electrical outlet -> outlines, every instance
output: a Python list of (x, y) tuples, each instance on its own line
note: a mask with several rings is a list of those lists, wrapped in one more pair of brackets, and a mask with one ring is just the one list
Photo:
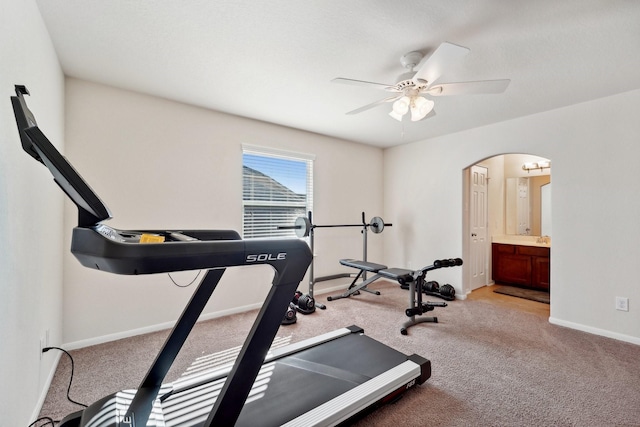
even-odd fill
[(46, 336), (45, 338), (44, 336), (40, 338), (39, 343), (39, 356), (42, 360), (43, 350), (46, 346)]
[(44, 348), (49, 347), (50, 335), (50, 330), (46, 329), (43, 336), (40, 337), (39, 344), (39, 353), (40, 359), (42, 359), (43, 351)]
[(615, 306), (616, 310), (623, 311), (629, 311), (629, 299), (625, 297), (616, 297), (615, 304)]

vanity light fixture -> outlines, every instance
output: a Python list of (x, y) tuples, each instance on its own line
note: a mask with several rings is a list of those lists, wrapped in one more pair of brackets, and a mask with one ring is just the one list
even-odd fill
[(547, 168), (551, 168), (551, 162), (546, 160), (541, 161), (537, 162), (525, 163), (523, 164), (522, 169), (528, 172), (532, 170), (539, 170), (541, 171)]

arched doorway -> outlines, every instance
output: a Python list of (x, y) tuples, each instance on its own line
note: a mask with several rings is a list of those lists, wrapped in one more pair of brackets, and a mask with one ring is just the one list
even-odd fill
[(465, 261), (463, 268), (463, 294), (467, 295), (473, 290), (493, 283), (491, 267), (491, 241), (497, 239), (537, 240), (538, 236), (550, 235), (550, 197), (546, 194), (550, 190), (551, 174), (550, 159), (527, 154), (502, 154), (481, 160), (465, 169), (463, 179), (464, 186), (463, 197), (463, 254)]

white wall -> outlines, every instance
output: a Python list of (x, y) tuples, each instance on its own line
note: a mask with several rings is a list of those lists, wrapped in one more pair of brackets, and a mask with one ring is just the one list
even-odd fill
[(55, 351), (47, 353), (40, 358), (40, 340), (49, 329), (49, 345), (60, 345), (62, 320), (62, 196), (45, 167), (30, 157), (22, 150), (10, 101), (15, 84), (25, 84), (33, 96), (26, 98), (40, 125), (47, 130), (52, 140), (59, 148), (63, 146), (63, 76), (46, 29), (34, 1), (28, 0), (3, 0), (0, 6), (0, 113), (0, 234), (3, 240), (0, 250), (0, 382), (0, 413), (2, 417), (0, 424), (8, 426), (25, 426), (33, 421), (39, 407), (36, 403), (44, 397), (56, 359)]
[[(110, 208), (114, 216), (109, 225), (123, 229), (241, 229), (242, 144), (252, 144), (315, 155), (314, 176), (314, 222), (319, 224), (358, 223), (364, 210), (369, 217), (382, 214), (382, 183), (383, 153), (380, 149), (216, 112), (75, 79), (66, 79), (66, 156)], [(78, 222), (75, 206), (67, 202), (65, 211), (64, 310), (64, 341), (72, 348), (157, 328), (175, 320), (193, 292), (195, 284), (185, 289), (174, 286), (167, 275), (137, 276), (119, 276), (82, 267), (68, 251), (72, 227)], [(206, 316), (228, 313), (262, 302), (273, 275), (269, 266), (229, 269), (204, 312)], [(345, 257), (361, 257), (363, 240), (357, 228), (316, 231), (316, 276), (341, 272), (338, 260)], [(383, 238), (376, 236), (370, 239), (370, 259), (381, 259)], [(181, 283), (187, 283), (196, 275), (192, 271), (173, 275)]]
[[(640, 255), (640, 197), (640, 185), (636, 163), (640, 155), (640, 120), (640, 91), (633, 91), (593, 101), (468, 131), (385, 150), (385, 218), (399, 225), (395, 233), (385, 234), (385, 260), (393, 265), (426, 264), (436, 258), (460, 256), (463, 252), (462, 170), (480, 160), (502, 153), (528, 153), (550, 158), (553, 166), (552, 220), (554, 233), (551, 254), (551, 322), (640, 344), (640, 280), (635, 268)], [(447, 269), (431, 273), (435, 280), (452, 283), (459, 293), (463, 291), (462, 269)], [(622, 312), (614, 310), (614, 296), (630, 298), (630, 312)], [(407, 158), (416, 160), (417, 168), (406, 168)]]

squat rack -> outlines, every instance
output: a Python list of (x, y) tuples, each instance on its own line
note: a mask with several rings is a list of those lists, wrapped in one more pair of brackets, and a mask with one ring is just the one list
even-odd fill
[[(308, 217), (297, 217), (293, 226), (279, 226), (278, 229), (294, 229), (296, 236), (301, 238), (305, 237), (309, 237), (309, 244), (313, 257), (309, 267), (309, 294), (315, 301), (314, 294), (314, 286), (316, 282), (324, 281), (344, 277), (351, 277), (350, 273), (343, 273), (315, 278), (314, 273), (314, 260), (315, 256), (314, 247), (314, 229), (319, 228), (361, 227), (361, 232), (363, 236), (363, 260), (367, 262), (367, 235), (369, 227), (373, 233), (377, 234), (382, 232), (386, 226), (392, 226), (392, 224), (386, 224), (381, 217), (377, 216), (372, 218), (368, 224), (365, 220), (365, 212), (362, 212), (361, 224), (343, 224), (321, 225), (313, 224), (312, 216), (312, 212), (308, 210)], [(324, 305), (316, 302), (316, 307), (323, 309), (327, 308)], [(362, 278), (366, 281), (366, 272)]]

